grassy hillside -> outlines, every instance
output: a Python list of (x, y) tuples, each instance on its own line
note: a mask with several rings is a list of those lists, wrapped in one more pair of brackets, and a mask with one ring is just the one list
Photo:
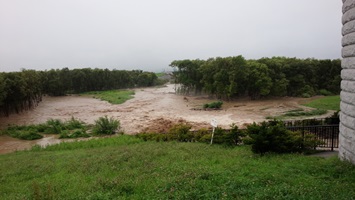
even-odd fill
[(328, 110), (340, 110), (340, 96), (338, 95), (336, 96), (328, 96), (318, 99), (312, 101), (304, 105), (306, 106), (315, 108), (319, 109)]
[(144, 142), (132, 136), (120, 136), (110, 138), (100, 139), (83, 142), (67, 143), (51, 146), (44, 150), (37, 147), (30, 151), (14, 153), (0, 156), (0, 199), (167, 199), (171, 198), (182, 199), (352, 199), (355, 195), (355, 166), (339, 161), (336, 157), (327, 159), (296, 154), (288, 155), (267, 155), (262, 157), (252, 154), (248, 146), (229, 148), (221, 146), (196, 143), (184, 143), (168, 142), (164, 143), (150, 142)]

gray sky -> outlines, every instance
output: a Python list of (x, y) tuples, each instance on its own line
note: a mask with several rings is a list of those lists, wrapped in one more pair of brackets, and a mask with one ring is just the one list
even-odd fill
[(22, 68), (42, 70), (46, 69), (67, 67), (71, 69), (88, 67), (92, 68), (141, 69), (148, 71), (161, 71), (165, 69), (169, 69), (168, 65), (174, 60), (187, 59), (207, 59), (211, 57), (222, 57), (242, 55), (247, 59), (278, 56), (305, 58), (330, 59), (341, 58), (341, 0), (148, 0), (0, 0), (0, 71), (17, 71)]

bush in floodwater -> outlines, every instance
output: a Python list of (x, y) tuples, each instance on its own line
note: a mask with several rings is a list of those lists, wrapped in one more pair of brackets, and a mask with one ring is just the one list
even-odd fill
[(65, 125), (58, 119), (51, 119), (47, 120), (46, 124), (47, 126), (44, 132), (44, 133), (49, 134), (60, 134), (63, 129), (65, 129)]
[(34, 140), (43, 138), (43, 136), (37, 133), (36, 130), (27, 130), (29, 131), (24, 131), (20, 132), (17, 138), (25, 140)]
[(2, 132), (5, 134), (15, 138), (26, 140), (33, 140), (42, 138), (44, 137), (40, 134), (38, 134), (36, 129), (25, 127), (27, 126), (12, 126), (10, 127), (9, 127), (5, 130)]
[(108, 135), (115, 134), (118, 128), (119, 130), (120, 126), (120, 122), (119, 121), (114, 119), (113, 117), (109, 118), (106, 116), (104, 117), (100, 117), (97, 121), (96, 119), (94, 127), (93, 129), (93, 133), (96, 134), (104, 134)]
[(66, 129), (70, 130), (79, 129), (83, 129), (84, 127), (84, 125), (85, 123), (79, 120), (74, 118), (73, 116), (71, 119), (65, 122), (65, 125)]
[(217, 102), (213, 102), (208, 104), (204, 104), (203, 108), (205, 109), (210, 108), (214, 109), (218, 109), (222, 107), (223, 103), (222, 101), (215, 101)]

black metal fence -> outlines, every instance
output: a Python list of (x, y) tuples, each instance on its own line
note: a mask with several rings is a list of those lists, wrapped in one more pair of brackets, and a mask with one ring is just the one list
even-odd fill
[(320, 141), (320, 145), (319, 143), (317, 147), (324, 148), (330, 148), (333, 152), (334, 148), (338, 148), (339, 140), (339, 124), (334, 124), (336, 125), (325, 125), (305, 126), (289, 126), (286, 128), (292, 131), (301, 131), (301, 132), (304, 138), (307, 134), (311, 134), (314, 135), (316, 139)]

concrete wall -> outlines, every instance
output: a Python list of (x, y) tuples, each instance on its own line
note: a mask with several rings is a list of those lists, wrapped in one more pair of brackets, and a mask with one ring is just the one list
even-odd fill
[(342, 79), (341, 86), (341, 109), (340, 118), (341, 120), (339, 142), (340, 140), (339, 149), (339, 157), (344, 160), (348, 160), (355, 164), (355, 0), (343, 0), (343, 8), (342, 10), (343, 14), (342, 21), (343, 25), (342, 32), (343, 37), (342, 40), (342, 58), (343, 56), (342, 65), (342, 70), (341, 75)]

